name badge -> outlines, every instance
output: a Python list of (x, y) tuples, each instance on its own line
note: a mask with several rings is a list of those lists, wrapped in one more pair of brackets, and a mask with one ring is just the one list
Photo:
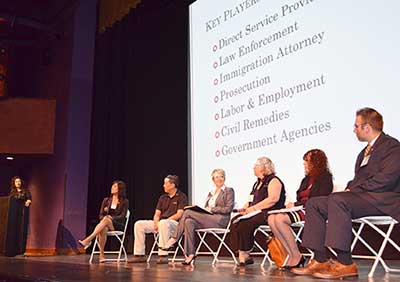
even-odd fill
[(254, 195), (249, 195), (248, 200), (248, 202), (253, 202), (254, 198)]
[(368, 164), (369, 158), (370, 160), (370, 155), (369, 155), (365, 157), (364, 158), (360, 166), (361, 167), (362, 167)]

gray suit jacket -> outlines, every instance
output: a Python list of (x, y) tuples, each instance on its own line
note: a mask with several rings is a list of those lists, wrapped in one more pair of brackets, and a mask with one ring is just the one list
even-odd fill
[(347, 187), (350, 191), (359, 193), (361, 197), (375, 206), (384, 213), (391, 216), (400, 222), (400, 211), (399, 207), (400, 203), (400, 145), (399, 141), (382, 132), (374, 144), (371, 151), (369, 160), (366, 166), (361, 166), (365, 149), (360, 152), (357, 159), (355, 167), (355, 175), (353, 180), (348, 183)]
[[(225, 187), (224, 190), (221, 190), (215, 202), (215, 207), (212, 208), (211, 211), (214, 215), (212, 216), (220, 218), (219, 219), (219, 225), (221, 226), (225, 226), (229, 223), (230, 217), (230, 215), (234, 207), (234, 203), (235, 201), (234, 196), (234, 192), (233, 188), (227, 187)], [(205, 206), (207, 209), (209, 200), (212, 196), (210, 192), (207, 197)]]

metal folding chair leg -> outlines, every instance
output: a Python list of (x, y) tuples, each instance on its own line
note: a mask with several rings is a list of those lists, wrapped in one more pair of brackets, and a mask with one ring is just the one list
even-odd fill
[(262, 258), (261, 266), (265, 266), (264, 265), (267, 259), (270, 265), (271, 265), (275, 264), (274, 263), (270, 257), (268, 248), (266, 248), (266, 250), (257, 242), (256, 238), (256, 234), (260, 232), (261, 233), (265, 236), (267, 237), (271, 235), (268, 233), (272, 231), (268, 225), (261, 225), (255, 230), (254, 235), (254, 243), (256, 250), (251, 252), (252, 255), (263, 255), (263, 260)]
[[(106, 258), (105, 261), (111, 262), (114, 261), (118, 262), (123, 261), (127, 261), (127, 254), (125, 248), (123, 244), (125, 239), (126, 231), (129, 222), (130, 212), (131, 211), (127, 210), (126, 219), (124, 229), (124, 231), (111, 231), (107, 232), (107, 237), (113, 237), (117, 239), (120, 245), (119, 250), (117, 251), (104, 251), (104, 254), (110, 254), (117, 255), (119, 256), (115, 259)], [(96, 236), (91, 255), (89, 259), (90, 264), (93, 260), (94, 254), (100, 254), (100, 251), (95, 250), (99, 246), (97, 238)], [(124, 256), (121, 260), (122, 251), (124, 255)]]
[[(382, 257), (383, 252), (388, 242), (400, 253), (400, 249), (399, 245), (390, 238), (392, 232), (395, 224), (399, 223), (389, 216), (371, 216), (369, 217), (363, 217), (352, 221), (361, 224), (357, 231), (353, 228), (354, 239), (351, 246), (351, 251), (353, 251), (356, 244), (359, 240), (373, 255), (372, 256), (360, 255), (353, 255), (354, 258), (374, 259), (374, 261), (369, 273), (367, 277), (373, 277), (374, 273), (379, 262), (380, 262), (386, 272), (400, 272), (400, 269), (396, 268), (390, 268)], [(383, 240), (379, 248), (378, 252), (369, 245), (361, 236), (362, 231), (366, 225), (367, 225), (383, 237)], [(381, 225), (387, 225), (389, 226), (386, 232), (377, 227)]]
[[(225, 242), (226, 237), (229, 232), (229, 224), (226, 229), (222, 228), (208, 228), (195, 230), (200, 240), (200, 242), (195, 252), (196, 255), (202, 254), (206, 254), (210, 255), (210, 253), (213, 257), (212, 265), (214, 265), (218, 262), (233, 262), (238, 265), (234, 252), (231, 249)], [(216, 251), (213, 250), (206, 241), (207, 235), (211, 235), (218, 240), (219, 243)], [(220, 253), (222, 249), (223, 246), (230, 254), (233, 260), (222, 260), (218, 259)], [(202, 244), (208, 249), (208, 252), (200, 251)]]
[[(153, 254), (159, 255), (158, 254), (158, 240), (159, 234), (157, 233), (153, 233), (154, 237), (154, 242), (151, 249), (149, 254), (147, 258), (147, 263), (149, 263)], [(181, 237), (178, 241), (178, 245), (176, 249), (173, 251), (168, 251), (168, 255), (173, 254), (173, 258), (168, 260), (174, 262), (178, 260), (182, 260), (176, 258), (180, 249), (183, 254), (184, 254), (184, 250), (181, 244), (181, 241), (183, 237)]]

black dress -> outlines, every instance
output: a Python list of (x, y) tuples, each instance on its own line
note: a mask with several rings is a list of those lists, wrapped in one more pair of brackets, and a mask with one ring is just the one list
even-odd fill
[(5, 254), (7, 256), (13, 256), (23, 254), (25, 253), (29, 219), (29, 207), (24, 206), (27, 200), (32, 200), (31, 194), (28, 190), (23, 190), (19, 192), (15, 190), (9, 194), (10, 198), (10, 202), (8, 218), (7, 235), (6, 239)]
[(112, 198), (108, 197), (103, 200), (100, 210), (99, 217), (100, 221), (104, 216), (109, 215), (112, 217), (113, 227), (114, 225), (115, 230), (123, 231), (123, 230), (125, 226), (126, 218), (126, 214), (129, 207), (129, 201), (126, 199), (121, 199), (117, 206), (116, 206), (114, 210), (111, 205), (112, 203)]
[[(268, 185), (273, 179), (277, 179), (281, 184), (281, 189), (279, 199), (273, 206), (267, 209), (263, 209), (262, 212), (249, 218), (240, 221), (236, 223), (232, 223), (230, 226), (230, 243), (232, 250), (236, 251), (239, 250), (244, 251), (248, 251), (252, 249), (254, 244), (254, 232), (260, 225), (267, 224), (267, 218), (269, 210), (280, 209), (284, 207), (284, 203), (286, 194), (284, 183), (274, 174), (266, 175), (263, 179), (258, 179), (254, 185), (250, 194), (253, 195), (253, 200), (249, 203), (249, 207), (253, 206), (268, 197)], [(232, 221), (233, 222), (242, 215), (238, 215), (233, 218)]]

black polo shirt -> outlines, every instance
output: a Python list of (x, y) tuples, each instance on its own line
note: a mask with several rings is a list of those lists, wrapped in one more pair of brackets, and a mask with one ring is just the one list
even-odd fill
[(161, 211), (160, 219), (166, 219), (175, 214), (176, 214), (177, 210), (182, 209), (186, 206), (187, 206), (188, 200), (187, 202), (187, 197), (184, 193), (179, 190), (177, 190), (177, 191), (173, 197), (171, 197), (167, 194), (165, 194), (161, 195), (158, 201), (156, 209)]

